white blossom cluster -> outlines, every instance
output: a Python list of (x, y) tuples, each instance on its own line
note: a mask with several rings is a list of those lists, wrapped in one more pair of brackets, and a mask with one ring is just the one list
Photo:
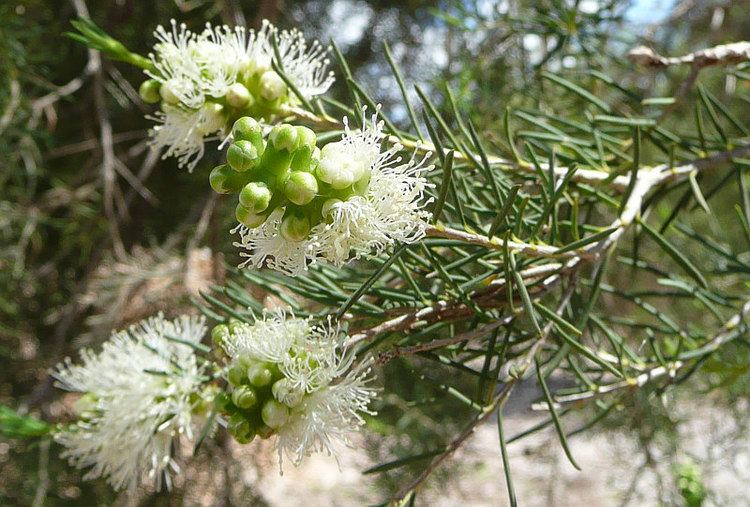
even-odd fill
[[(377, 390), (368, 386), (370, 367), (367, 361), (355, 364), (355, 357), (345, 348), (344, 341), (347, 337), (337, 326), (328, 322), (322, 325), (314, 325), (308, 320), (278, 313), (264, 316), (253, 324), (234, 324), (223, 342), (224, 349), (236, 363), (261, 362), (270, 365), (280, 373), (280, 378), (273, 383), (271, 404), (283, 414), (280, 424), (273, 424), (280, 466), (285, 455), (296, 465), (313, 452), (322, 452), (336, 456), (338, 444), (349, 444), (348, 435), (364, 423), (362, 413), (372, 414), (368, 407)], [(264, 422), (269, 423), (264, 409)]]
[[(204, 143), (209, 136), (222, 134), (242, 112), (270, 112), (283, 100), (294, 101), (281, 77), (272, 70), (273, 38), (277, 38), (281, 65), (285, 73), (302, 95), (308, 98), (325, 92), (333, 82), (333, 75), (328, 70), (327, 50), (316, 41), (309, 45), (298, 30), (280, 31), (265, 19), (259, 31), (242, 27), (212, 26), (208, 23), (202, 32), (194, 33), (172, 19), (170, 31), (159, 25), (154, 34), (157, 40), (150, 57), (153, 68), (146, 72), (158, 86), (145, 93), (154, 95), (154, 101), (161, 101), (161, 110), (149, 118), (158, 123), (151, 131), (151, 142), (154, 147), (164, 150), (164, 157), (176, 157), (181, 167), (186, 165), (191, 171), (204, 154)], [(253, 109), (255, 102), (261, 105)]]
[(68, 357), (52, 374), (61, 388), (83, 394), (77, 403), (78, 422), (62, 428), (55, 435), (56, 441), (66, 447), (63, 456), (79, 468), (89, 468), (85, 479), (105, 477), (114, 488), (132, 490), (147, 477), (160, 488), (163, 480), (170, 487), (172, 474), (180, 472), (173, 456), (174, 448), (181, 437), (193, 438), (195, 415), (204, 401), (200, 396), (205, 379), (203, 370), (190, 345), (199, 343), (206, 330), (203, 318), (184, 316), (169, 322), (160, 315), (143, 321), (127, 330), (114, 333), (98, 353), (88, 348), (81, 351), (81, 364), (74, 364)]
[(240, 241), (234, 244), (246, 250), (240, 254), (248, 259), (240, 266), (268, 267), (293, 276), (299, 275), (315, 262), (326, 262), (338, 267), (362, 255), (380, 254), (390, 245), (398, 242), (412, 243), (423, 238), (431, 215), (425, 208), (432, 200), (425, 192), (431, 186), (423, 175), (433, 167), (425, 164), (429, 154), (418, 159), (416, 152), (406, 162), (397, 154), (404, 148), (398, 144), (384, 150), (380, 147), (385, 137), (382, 120), (378, 122), (376, 113), (369, 122), (363, 117), (363, 130), (353, 130), (344, 118), (345, 132), (340, 141), (325, 145), (320, 152), (320, 160), (316, 174), (327, 183), (344, 185), (365, 180), (366, 189), (343, 200), (336, 200), (324, 209), (324, 220), (312, 228), (307, 238), (297, 241), (287, 238), (282, 232), (283, 209), (276, 209), (261, 226), (253, 228), (240, 224), (233, 230), (240, 233)]

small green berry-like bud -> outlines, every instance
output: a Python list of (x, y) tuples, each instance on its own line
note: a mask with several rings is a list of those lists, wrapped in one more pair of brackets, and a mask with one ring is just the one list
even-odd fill
[(289, 416), (289, 408), (275, 400), (269, 400), (264, 405), (261, 413), (263, 422), (271, 428), (277, 429), (285, 424)]
[(291, 241), (301, 241), (306, 238), (310, 231), (310, 224), (309, 219), (305, 216), (299, 216), (292, 214), (288, 214), (283, 218), (280, 230), (283, 237)]
[(321, 213), (324, 218), (327, 218), (332, 211), (334, 210), (334, 206), (339, 203), (344, 202), (339, 199), (334, 198), (330, 198), (325, 201), (322, 206)]
[(159, 91), (162, 99), (168, 104), (174, 105), (180, 102), (179, 98), (174, 91), (175, 85), (172, 81), (167, 81), (160, 86)]
[(222, 346), (225, 340), (229, 335), (229, 330), (227, 326), (223, 324), (215, 326), (212, 330), (211, 334), (212, 338), (212, 342), (218, 346)]
[(160, 90), (161, 84), (157, 81), (153, 79), (149, 79), (140, 84), (139, 90), (139, 94), (142, 99), (147, 103), (152, 104), (159, 102), (161, 99)]
[(247, 370), (238, 365), (233, 365), (229, 370), (227, 374), (227, 378), (230, 383), (235, 386), (239, 386), (244, 382), (246, 378), (246, 374)]
[(232, 130), (232, 135), (234, 140), (237, 141), (241, 140), (250, 141), (258, 148), (258, 144), (262, 141), (263, 135), (261, 126), (254, 118), (245, 116), (247, 117), (242, 117), (235, 121)]
[(264, 72), (260, 79), (260, 95), (265, 99), (269, 101), (273, 101), (284, 96), (287, 92), (287, 87), (283, 80), (276, 72), (271, 70)]
[(317, 140), (314, 131), (307, 127), (301, 126), (297, 126), (296, 128), (298, 136), (298, 147), (306, 147), (312, 150), (316, 147)]
[(256, 166), (260, 159), (256, 148), (252, 142), (243, 140), (240, 140), (233, 143), (229, 148), (227, 154), (227, 160), (230, 166), (235, 170), (239, 172), (244, 172)]
[(305, 205), (312, 201), (315, 197), (318, 191), (318, 184), (316, 178), (310, 173), (299, 171), (293, 171), (285, 185), (284, 192), (288, 199), (295, 204), (300, 205)]
[(247, 88), (242, 83), (235, 83), (227, 89), (226, 98), (228, 104), (234, 107), (241, 108), (246, 106), (252, 98)]
[(251, 442), (255, 438), (255, 433), (248, 420), (241, 414), (234, 414), (229, 418), (228, 429), (230, 433), (239, 443), (244, 444)]
[(267, 209), (271, 198), (271, 192), (265, 184), (260, 182), (251, 182), (244, 186), (239, 195), (239, 200), (240, 204), (252, 213), (260, 213)]
[(226, 412), (230, 406), (231, 400), (228, 394), (224, 392), (219, 392), (214, 398), (214, 405), (217, 410), (221, 412)]
[(214, 168), (211, 172), (209, 178), (209, 183), (213, 190), (220, 194), (227, 194), (232, 192), (231, 182), (230, 178), (234, 172), (230, 166), (226, 164), (224, 164)]
[(287, 124), (283, 124), (274, 127), (271, 132), (269, 137), (274, 147), (278, 150), (294, 151), (298, 145), (298, 133), (294, 126)]
[(273, 375), (270, 369), (262, 363), (255, 363), (250, 365), (247, 371), (247, 377), (252, 385), (258, 387), (262, 387), (270, 384), (273, 379)]
[(238, 221), (247, 227), (252, 229), (257, 227), (264, 223), (267, 217), (263, 215), (252, 213), (251, 209), (245, 208), (242, 204), (238, 204), (235, 211), (235, 216)]
[(233, 403), (238, 407), (242, 409), (247, 409), (253, 407), (257, 402), (257, 396), (254, 390), (248, 386), (238, 386), (232, 393), (231, 398)]

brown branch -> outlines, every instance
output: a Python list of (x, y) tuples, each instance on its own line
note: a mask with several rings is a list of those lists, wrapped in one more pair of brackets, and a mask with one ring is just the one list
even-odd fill
[(629, 51), (627, 56), (630, 61), (637, 65), (648, 67), (661, 68), (677, 65), (688, 64), (700, 69), (711, 66), (718, 66), (738, 64), (750, 60), (750, 42), (742, 41), (729, 44), (720, 45), (677, 57), (667, 57), (660, 55), (650, 48), (643, 46), (639, 46)]

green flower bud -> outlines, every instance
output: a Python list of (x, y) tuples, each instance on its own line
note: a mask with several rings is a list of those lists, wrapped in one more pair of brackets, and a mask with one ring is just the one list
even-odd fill
[(272, 196), (270, 191), (264, 183), (260, 182), (251, 182), (244, 186), (239, 195), (239, 203), (245, 208), (251, 212), (256, 214), (265, 211), (268, 207)]
[(344, 201), (334, 198), (330, 198), (325, 201), (322, 206), (321, 213), (324, 218), (327, 218), (333, 210), (335, 205)]
[(284, 425), (288, 419), (289, 415), (289, 408), (275, 400), (268, 400), (263, 406), (261, 414), (264, 423), (271, 428), (277, 429)]
[(240, 444), (246, 444), (252, 441), (256, 435), (248, 420), (241, 414), (234, 414), (229, 418), (228, 427), (229, 432)]
[(273, 101), (284, 96), (287, 92), (287, 87), (284, 81), (276, 72), (270, 70), (263, 73), (260, 79), (260, 95), (265, 99), (269, 101)]
[(256, 166), (260, 160), (257, 150), (252, 142), (243, 140), (240, 140), (233, 143), (229, 148), (227, 154), (227, 161), (232, 168), (239, 172), (244, 172)]
[(228, 370), (227, 377), (228, 381), (234, 386), (239, 386), (245, 381), (246, 377), (247, 370), (239, 365), (234, 365)]
[(262, 127), (254, 118), (245, 116), (236, 120), (232, 128), (232, 135), (234, 140), (238, 141), (242, 140), (247, 141), (251, 141), (259, 152), (263, 151), (259, 147), (262, 143), (263, 138)]
[(147, 103), (151, 104), (158, 103), (161, 99), (160, 90), (161, 84), (157, 81), (153, 79), (149, 79), (140, 84), (139, 90), (139, 94), (142, 99)]
[(232, 393), (231, 397), (233, 404), (242, 409), (247, 409), (253, 407), (258, 402), (256, 393), (250, 386), (238, 386)]
[(314, 131), (307, 127), (301, 126), (297, 126), (296, 128), (298, 136), (298, 147), (306, 147), (312, 150), (316, 147), (317, 140), (316, 135)]
[(226, 94), (227, 103), (233, 107), (240, 108), (247, 106), (253, 98), (247, 88), (242, 83), (235, 83), (229, 87)]
[(250, 229), (255, 228), (263, 224), (267, 218), (267, 216), (253, 213), (250, 209), (246, 208), (241, 204), (238, 204), (235, 210), (235, 216), (238, 221)]
[(293, 126), (288, 124), (283, 124), (274, 127), (271, 131), (269, 138), (273, 146), (278, 150), (294, 151), (298, 146), (298, 140), (299, 138), (297, 129)]
[(229, 335), (229, 327), (223, 324), (219, 325), (215, 326), (212, 330), (211, 334), (213, 343), (218, 346), (222, 346), (225, 340)]
[(226, 194), (230, 193), (234, 190), (231, 185), (232, 181), (231, 177), (234, 172), (230, 166), (226, 164), (224, 164), (214, 168), (211, 172), (209, 178), (209, 183), (213, 190), (220, 194)]
[(303, 205), (307, 204), (313, 200), (317, 194), (318, 190), (318, 184), (316, 178), (310, 173), (299, 171), (294, 171), (291, 174), (284, 187), (284, 193), (289, 200), (295, 204), (299, 205)]
[(247, 377), (252, 385), (258, 387), (262, 387), (270, 384), (273, 379), (273, 375), (270, 369), (262, 363), (254, 363), (247, 368)]
[(294, 214), (288, 214), (283, 218), (280, 230), (283, 237), (290, 241), (302, 241), (307, 237), (311, 229), (309, 219), (305, 216), (298, 216)]
[[(290, 167), (290, 163), (292, 159), (292, 154), (286, 150), (278, 151), (269, 144), (269, 148), (265, 152), (261, 161), (262, 172), (264, 176), (272, 176), (275, 181), (283, 182), (287, 179)], [(273, 186), (276, 184), (272, 183), (270, 184)]]
[(175, 94), (174, 89), (174, 85), (171, 81), (167, 81), (160, 86), (159, 91), (162, 99), (168, 104), (174, 105), (180, 103), (179, 97)]
[(228, 394), (224, 392), (219, 392), (214, 398), (214, 405), (216, 409), (220, 412), (226, 412), (230, 409), (231, 400)]

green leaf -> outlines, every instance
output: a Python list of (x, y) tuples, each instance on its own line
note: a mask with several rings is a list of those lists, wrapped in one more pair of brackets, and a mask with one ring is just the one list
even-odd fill
[(704, 288), (708, 288), (708, 283), (697, 267), (674, 246), (670, 243), (658, 232), (641, 220), (637, 221), (641, 226), (669, 256), (673, 258), (682, 268)]
[(0, 434), (8, 438), (34, 438), (44, 436), (52, 431), (52, 426), (45, 422), (31, 416), (21, 415), (5, 405), (0, 404)]

